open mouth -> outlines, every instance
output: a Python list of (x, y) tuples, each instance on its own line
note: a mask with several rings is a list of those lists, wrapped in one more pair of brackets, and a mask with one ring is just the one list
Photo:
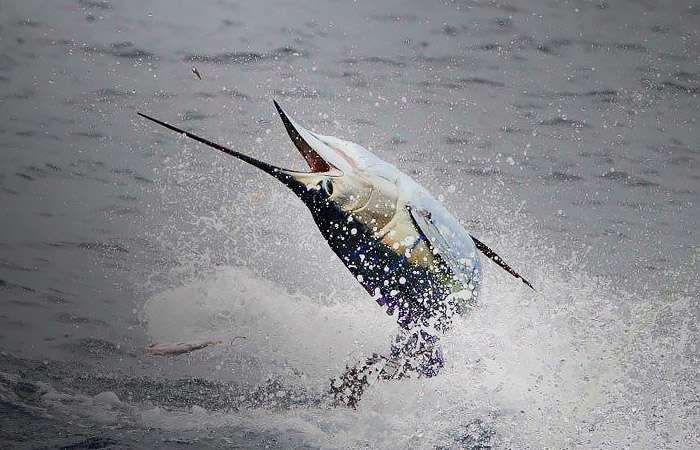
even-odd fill
[(304, 138), (300, 132), (300, 128), (296, 126), (283, 110), (277, 102), (273, 100), (275, 106), (291, 139), (308, 164), (312, 173), (329, 172), (337, 169), (321, 157)]
[(162, 126), (208, 146), (235, 157), (254, 166), (283, 181), (289, 178), (305, 174), (312, 173), (341, 172), (324, 159), (308, 142), (303, 135), (310, 133), (298, 126), (291, 120), (277, 102), (273, 100), (276, 108), (291, 139), (309, 166), (311, 172), (301, 172), (282, 168), (269, 164), (207, 139), (145, 114), (138, 112), (138, 115)]

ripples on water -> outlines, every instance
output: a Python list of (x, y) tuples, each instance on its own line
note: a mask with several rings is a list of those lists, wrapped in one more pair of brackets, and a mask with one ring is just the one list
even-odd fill
[[(303, 2), (284, 4), (62, 1), (0, 4), (0, 209), (0, 438), (3, 448), (231, 448), (690, 448), (698, 445), (698, 309), (697, 242), (700, 140), (697, 129), (700, 87), (698, 21), (700, 9), (677, 2), (494, 3), (484, 2), (359, 4)], [(408, 172), (442, 199), (469, 230), (496, 249), (539, 288), (535, 296), (487, 264), (482, 305), (446, 337), (447, 368), (439, 378), (379, 384), (370, 390), (357, 412), (325, 407), (327, 380), (364, 355), (386, 351), (394, 327), (337, 262), (296, 200), (253, 169), (145, 125), (134, 112), (144, 111), (281, 166), (303, 167), (270, 104), (273, 96), (308, 127), (362, 143)], [(227, 343), (174, 359), (154, 359), (143, 349), (148, 340), (227, 339)]]

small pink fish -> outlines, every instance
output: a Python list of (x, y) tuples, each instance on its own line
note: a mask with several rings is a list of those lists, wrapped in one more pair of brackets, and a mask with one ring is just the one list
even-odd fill
[(146, 348), (149, 352), (155, 356), (173, 356), (190, 353), (202, 349), (211, 345), (216, 345), (224, 342), (221, 340), (209, 340), (207, 341), (198, 341), (177, 343), (159, 342), (150, 343)]

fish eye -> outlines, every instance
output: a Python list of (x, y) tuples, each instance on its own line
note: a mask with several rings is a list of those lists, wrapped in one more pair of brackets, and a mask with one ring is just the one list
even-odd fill
[(322, 180), (319, 184), (320, 189), (329, 197), (332, 196), (333, 192), (333, 186), (332, 182), (328, 179), (327, 178)]

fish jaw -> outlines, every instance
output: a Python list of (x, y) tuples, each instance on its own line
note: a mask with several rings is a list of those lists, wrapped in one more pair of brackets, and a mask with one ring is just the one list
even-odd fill
[(357, 172), (359, 173), (366, 172), (369, 167), (392, 166), (382, 160), (363, 147), (355, 143), (334, 137), (318, 134), (305, 128), (292, 119), (275, 100), (275, 106), (291, 139), (304, 158), (313, 172), (326, 172), (334, 168), (345, 173)]

